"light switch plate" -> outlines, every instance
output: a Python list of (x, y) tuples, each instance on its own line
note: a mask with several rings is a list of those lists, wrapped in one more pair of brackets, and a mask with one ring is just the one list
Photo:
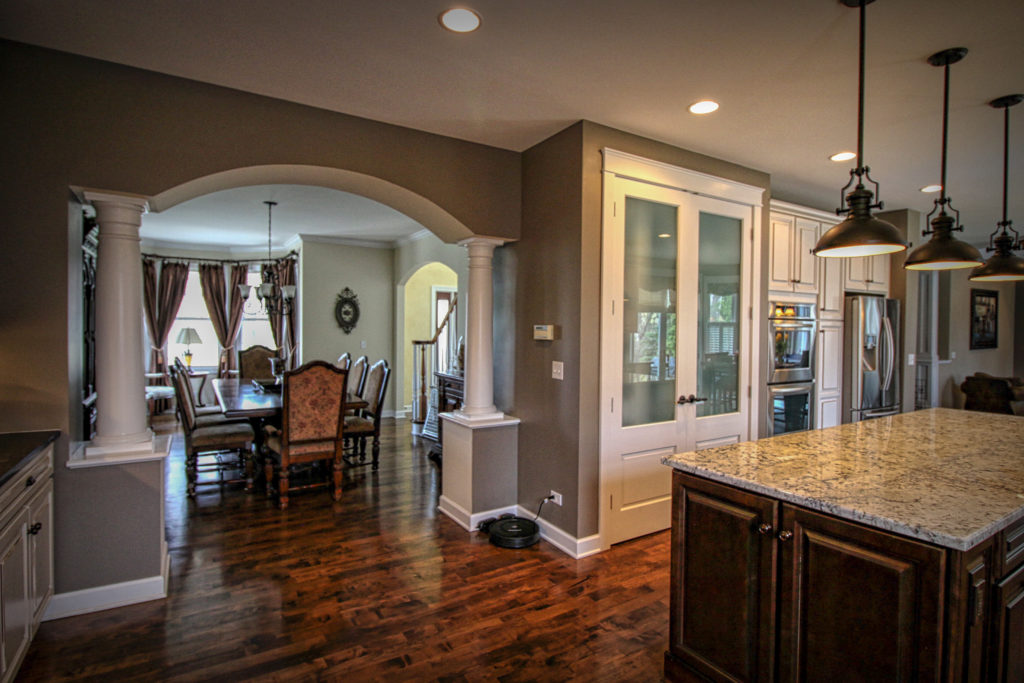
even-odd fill
[(559, 380), (563, 380), (564, 376), (564, 369), (563, 362), (559, 361), (552, 361), (552, 378)]

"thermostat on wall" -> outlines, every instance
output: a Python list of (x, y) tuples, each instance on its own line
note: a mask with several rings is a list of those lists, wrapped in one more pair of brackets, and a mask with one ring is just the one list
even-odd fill
[(553, 340), (557, 338), (557, 326), (550, 324), (535, 324), (533, 327), (533, 339), (538, 340)]

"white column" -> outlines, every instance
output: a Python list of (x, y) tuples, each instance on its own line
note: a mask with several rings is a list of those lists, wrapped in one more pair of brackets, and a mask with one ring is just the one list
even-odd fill
[(504, 244), (503, 240), (484, 237), (473, 237), (458, 243), (467, 247), (469, 254), (469, 268), (465, 384), (465, 392), (462, 409), (456, 413), (468, 421), (476, 421), (502, 419), (504, 415), (494, 406), (493, 377), (493, 270), (492, 264), (494, 247)]
[(98, 398), (97, 434), (86, 452), (87, 457), (127, 451), (152, 451), (153, 434), (149, 428), (144, 394), (145, 390), (142, 312), (142, 274), (139, 230), (142, 216), (148, 209), (147, 201), (140, 197), (105, 193), (85, 192), (85, 199), (96, 209), (99, 232), (96, 291), (96, 387)]

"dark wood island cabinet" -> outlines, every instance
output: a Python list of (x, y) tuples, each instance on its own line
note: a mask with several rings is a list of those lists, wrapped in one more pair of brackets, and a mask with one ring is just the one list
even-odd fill
[[(671, 681), (1024, 681), (1024, 464), (1019, 453), (1024, 419), (999, 425), (993, 458), (963, 476), (977, 476), (977, 489), (966, 493), (974, 505), (954, 498), (963, 487), (961, 473), (951, 473), (941, 453), (931, 452), (915, 465), (905, 458), (889, 469), (887, 455), (874, 452), (868, 441), (880, 436), (887, 448), (899, 448), (901, 428), (911, 431), (905, 438), (914, 441), (914, 429), (961, 418), (940, 412), (931, 416), (886, 418), (890, 424), (835, 427), (834, 443), (846, 451), (830, 459), (830, 435), (787, 435), (752, 443), (675, 456), (665, 461), (674, 467), (669, 648), (665, 656), (666, 677)], [(1016, 450), (1017, 462), (992, 468), (1001, 442)], [(957, 444), (931, 438), (938, 451)], [(993, 429), (993, 425), (975, 425), (979, 430)], [(921, 478), (940, 480), (932, 486)]]

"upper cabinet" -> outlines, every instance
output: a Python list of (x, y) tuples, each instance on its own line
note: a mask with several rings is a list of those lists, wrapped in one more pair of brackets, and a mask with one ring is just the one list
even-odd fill
[(770, 220), (770, 251), (769, 290), (776, 291), (815, 294), (818, 289), (818, 259), (811, 252), (817, 242), (820, 232), (820, 222), (790, 214), (776, 211), (774, 202)]
[(868, 293), (874, 293), (887, 295), (889, 291), (889, 268), (890, 256), (886, 254), (846, 259), (847, 263), (844, 287), (846, 291)]

